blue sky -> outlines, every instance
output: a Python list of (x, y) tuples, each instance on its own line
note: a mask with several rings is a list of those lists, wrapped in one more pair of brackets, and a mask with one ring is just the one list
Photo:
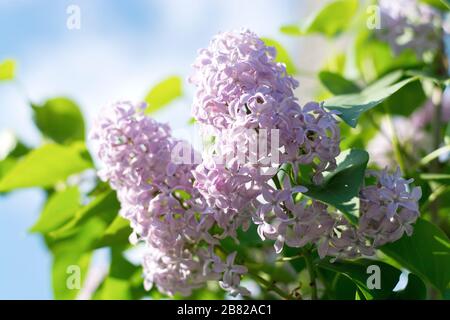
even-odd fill
[[(281, 36), (278, 31), (280, 25), (298, 21), (304, 1), (290, 0), (219, 0), (180, 0), (130, 1), (84, 0), (62, 1), (0, 0), (0, 61), (7, 57), (18, 60), (18, 77), (23, 86), (22, 90), (11, 84), (0, 84), (0, 132), (7, 129), (12, 130), (29, 145), (39, 144), (39, 136), (32, 124), (30, 109), (24, 98), (24, 93), (37, 103), (60, 94), (71, 97), (80, 104), (86, 115), (88, 126), (92, 123), (92, 119), (102, 106), (117, 99), (139, 101), (151, 86), (168, 75), (176, 74), (186, 78), (198, 49), (207, 45), (210, 38), (217, 32), (247, 27), (264, 36), (274, 37), (291, 50), (297, 46), (295, 40)], [(50, 268), (51, 262), (39, 236), (27, 234), (27, 230), (37, 218), (44, 198), (39, 190), (24, 190), (0, 197), (0, 299), (51, 299)], [(156, 115), (159, 120), (170, 122), (175, 129), (182, 130), (189, 116), (192, 88), (186, 83), (185, 96), (168, 109)], [(81, 11), (81, 30), (70, 30), (66, 29), (67, 9), (68, 5), (78, 5)]]

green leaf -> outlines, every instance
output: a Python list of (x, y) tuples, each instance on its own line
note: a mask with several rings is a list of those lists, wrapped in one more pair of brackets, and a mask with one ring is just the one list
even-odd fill
[(15, 76), (16, 63), (14, 60), (10, 59), (6, 59), (0, 63), (0, 81), (12, 80)]
[(139, 266), (135, 266), (123, 257), (123, 253), (118, 248), (113, 248), (111, 255), (111, 265), (109, 274), (102, 284), (98, 291), (95, 295), (95, 299), (106, 300), (123, 300), (140, 299), (145, 293), (141, 276), (142, 272), (142, 268)]
[(33, 232), (47, 233), (55, 230), (60, 227), (73, 216), (80, 205), (80, 193), (77, 187), (71, 187), (62, 191), (54, 193), (48, 200), (38, 220), (30, 231)]
[(125, 219), (118, 215), (108, 227), (101, 238), (96, 242), (95, 247), (98, 248), (108, 246), (112, 247), (113, 246), (121, 245), (125, 245), (129, 243), (129, 237), (132, 232), (129, 221)]
[(299, 26), (292, 24), (290, 25), (285, 25), (280, 28), (280, 32), (291, 36), (300, 36), (302, 35), (302, 31), (301, 31)]
[(267, 46), (275, 47), (276, 51), (276, 62), (280, 62), (285, 64), (287, 73), (292, 75), (296, 73), (296, 68), (294, 63), (286, 49), (277, 41), (273, 39), (267, 38), (262, 38), (262, 39)]
[(448, 0), (419, 0), (422, 2), (432, 6), (440, 10), (447, 11), (449, 11), (450, 9), (450, 1)]
[(16, 165), (17, 161), (16, 159), (8, 157), (0, 161), (0, 180)]
[(323, 70), (324, 71), (332, 72), (333, 73), (344, 74), (348, 59), (346, 54), (342, 52), (339, 52), (327, 58), (326, 59), (324, 63)]
[(382, 103), (382, 108), (375, 109), (383, 112), (387, 109), (390, 114), (406, 116), (410, 116), (416, 109), (422, 106), (426, 102), (427, 98), (422, 87), (421, 81), (417, 80), (411, 82), (407, 84), (389, 97)]
[(356, 84), (351, 81), (346, 79), (342, 76), (336, 73), (325, 71), (321, 71), (319, 74), (319, 78), (321, 82), (327, 89), (329, 91), (335, 95), (346, 94), (356, 93), (360, 91), (360, 88)]
[[(398, 283), (401, 271), (390, 265), (380, 261), (365, 259), (360, 259), (353, 261), (337, 261), (332, 263), (328, 262), (324, 259), (319, 262), (319, 267), (337, 272), (345, 276), (353, 282), (364, 295), (365, 299), (388, 299), (394, 294), (393, 290)], [(380, 289), (375, 288), (369, 289), (368, 284), (368, 278), (374, 273), (368, 271), (369, 266), (378, 266), (380, 269)]]
[[(62, 239), (54, 239), (48, 236), (45, 237), (47, 245), (51, 252), (53, 257), (52, 274), (52, 284), (55, 299), (75, 299), (79, 292), (86, 278), (92, 254), (90, 250), (91, 243), (98, 237), (98, 232), (102, 230), (103, 225), (101, 219), (93, 219), (80, 228), (77, 232), (70, 236)], [(80, 281), (81, 287), (71, 287), (66, 284), (71, 283), (77, 273), (81, 277)]]
[(30, 149), (20, 141), (19, 141), (15, 135), (7, 131), (0, 136), (0, 140), (5, 139), (4, 143), (6, 147), (0, 155), (0, 181), (7, 173), (10, 170), (15, 166), (19, 158), (20, 158), (29, 152)]
[(241, 229), (237, 229), (237, 237), (239, 240), (239, 244), (230, 237), (225, 238), (220, 241), (221, 246), (228, 252), (237, 251), (239, 255), (246, 256), (248, 253), (248, 249), (264, 245), (264, 244), (258, 234), (256, 226), (252, 223), (246, 232)]
[(56, 299), (74, 299), (80, 290), (68, 288), (66, 284), (69, 276), (68, 272), (68, 268), (79, 267), (82, 277), (81, 282), (83, 282), (87, 274), (87, 270), (91, 255), (94, 245), (99, 239), (114, 219), (117, 213), (119, 205), (114, 192), (107, 192), (100, 195), (89, 204), (87, 206), (90, 212), (89, 217), (84, 219), (68, 232), (57, 234), (55, 233), (59, 231), (49, 233), (45, 238), (48, 246), (53, 255), (53, 286), (54, 294)]
[[(67, 250), (67, 251), (62, 254), (55, 255), (53, 258), (52, 271), (52, 283), (54, 299), (61, 300), (71, 300), (76, 298), (86, 278), (92, 254), (88, 253), (81, 254)], [(78, 275), (81, 276), (79, 280), (75, 280)], [(80, 286), (76, 283), (79, 281)]]
[(411, 237), (405, 236), (393, 243), (388, 244), (382, 247), (381, 251), (398, 263), (431, 284), (442, 292), (448, 287), (450, 280), (450, 241), (444, 232), (430, 222), (419, 218), (414, 227), (414, 231)]
[(111, 190), (107, 190), (94, 198), (90, 203), (78, 210), (70, 221), (60, 228), (50, 233), (50, 236), (55, 239), (67, 237), (77, 232), (79, 228), (93, 218), (99, 218), (106, 224), (103, 232), (97, 235), (97, 242), (107, 229), (117, 216), (120, 206), (115, 192)]
[(400, 69), (405, 70), (414, 68), (421, 69), (423, 62), (419, 61), (415, 53), (411, 50), (406, 50), (398, 55), (394, 55), (389, 44), (378, 40), (372, 33), (364, 29), (357, 37), (355, 45), (355, 59), (356, 65), (361, 74), (363, 79), (367, 82), (371, 82), (386, 74)]
[(183, 93), (182, 90), (182, 79), (177, 76), (170, 76), (162, 81), (152, 88), (146, 96), (144, 100), (148, 105), (148, 106), (145, 112), (148, 114), (153, 113), (161, 109), (170, 103), (177, 98), (181, 97)]
[(42, 106), (31, 104), (34, 112), (34, 120), (36, 125), (45, 137), (49, 138), (58, 143), (63, 144), (67, 144), (79, 140), (84, 140), (85, 136), (85, 126), (83, 116), (77, 104), (68, 98), (60, 97), (47, 100)]
[(336, 277), (333, 282), (333, 286), (334, 298), (338, 300), (353, 300), (358, 291), (356, 284), (348, 277), (339, 272), (337, 274), (336, 272)]
[(321, 201), (331, 205), (339, 210), (353, 223), (357, 222), (359, 202), (358, 196), (360, 188), (362, 184), (367, 164), (369, 159), (369, 155), (366, 151), (355, 149), (343, 151), (337, 158), (337, 168), (333, 171), (325, 174), (323, 183), (319, 186), (312, 185), (305, 185), (308, 189), (307, 196)]
[(410, 273), (408, 276), (408, 280), (407, 285), (403, 290), (394, 292), (391, 299), (400, 300), (425, 300), (427, 297), (427, 289), (424, 282), (416, 275)]
[(8, 191), (19, 188), (36, 187), (49, 187), (53, 186), (57, 183), (63, 181), (69, 176), (82, 171), (91, 167), (91, 163), (82, 157), (79, 149), (74, 146), (68, 147), (55, 144), (47, 144), (32, 151), (24, 157), (11, 169), (7, 173), (0, 181), (0, 192), (4, 191)]
[(335, 96), (325, 101), (324, 105), (326, 108), (340, 112), (339, 116), (348, 124), (352, 127), (356, 127), (358, 119), (362, 113), (367, 111), (375, 107), (406, 85), (418, 79), (414, 77), (409, 78), (396, 82), (402, 77), (403, 73), (399, 71), (390, 74), (372, 84), (359, 93), (341, 95)]
[(303, 34), (320, 33), (328, 37), (335, 37), (344, 31), (349, 27), (353, 17), (356, 13), (358, 8), (358, 0), (337, 0), (328, 3), (319, 11), (315, 15), (311, 17), (301, 29)]

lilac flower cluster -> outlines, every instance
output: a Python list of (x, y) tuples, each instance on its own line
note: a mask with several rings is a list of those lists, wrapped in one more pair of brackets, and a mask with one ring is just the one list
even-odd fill
[(220, 214), (209, 208), (203, 198), (193, 186), (193, 164), (179, 164), (172, 161), (172, 153), (177, 143), (185, 143), (173, 138), (167, 125), (161, 124), (144, 115), (142, 106), (136, 107), (128, 102), (119, 102), (105, 109), (92, 131), (91, 138), (97, 144), (99, 157), (106, 166), (98, 173), (102, 179), (109, 182), (112, 188), (116, 190), (121, 204), (120, 215), (129, 220), (134, 232), (130, 238), (133, 243), (144, 241), (148, 251), (143, 262), (146, 288), (150, 289), (154, 283), (161, 292), (173, 295), (177, 292), (187, 295), (194, 289), (202, 285), (208, 280), (221, 280), (222, 286), (233, 294), (248, 292), (240, 286), (240, 278), (246, 268), (234, 264), (234, 255), (230, 256), (226, 263), (222, 263), (219, 257), (214, 252), (214, 246), (219, 242), (210, 231), (215, 224), (216, 217), (220, 221)]
[(442, 16), (439, 11), (426, 4), (422, 3), (417, 0), (398, 0), (394, 1), (388, 0), (379, 0), (380, 15), (381, 21), (381, 28), (376, 30), (376, 33), (381, 40), (388, 42), (395, 54), (399, 54), (407, 49), (411, 49), (416, 53), (419, 58), (422, 58), (423, 54), (428, 51), (434, 52), (440, 48), (444, 25)]
[(374, 246), (379, 246), (389, 242), (393, 242), (401, 238), (404, 233), (411, 236), (413, 229), (412, 224), (416, 221), (419, 216), (418, 201), (421, 197), (421, 187), (411, 187), (412, 179), (406, 180), (401, 175), (400, 168), (395, 173), (391, 175), (386, 171), (368, 171), (368, 175), (376, 178), (376, 184), (364, 187), (361, 191), (360, 196), (361, 206), (359, 224), (359, 232), (372, 239)]
[(360, 215), (358, 225), (354, 226), (343, 216), (327, 205), (311, 199), (305, 199), (295, 203), (289, 193), (282, 197), (278, 194), (276, 199), (272, 194), (263, 194), (268, 203), (260, 207), (254, 220), (258, 227), (258, 232), (261, 238), (275, 240), (274, 248), (277, 253), (281, 252), (284, 245), (291, 247), (302, 247), (309, 243), (316, 244), (320, 258), (330, 256), (346, 258), (355, 258), (362, 255), (371, 256), (375, 254), (376, 248), (384, 244), (400, 239), (405, 232), (408, 236), (412, 234), (412, 225), (419, 216), (418, 201), (421, 196), (421, 187), (411, 187), (412, 179), (406, 180), (402, 177), (399, 169), (393, 174), (389, 174), (387, 170), (379, 171), (368, 171), (367, 175), (376, 178), (375, 184), (363, 187), (360, 192)]
[[(248, 30), (222, 33), (213, 38), (208, 48), (201, 51), (194, 65), (195, 73), (190, 79), (197, 87), (193, 108), (193, 115), (202, 126), (207, 127), (204, 131), (211, 133), (215, 140), (215, 147), (203, 154), (203, 163), (198, 166), (194, 175), (196, 179), (195, 185), (209, 203), (232, 215), (244, 211), (255, 204), (255, 199), (270, 187), (267, 183), (282, 163), (290, 163), (296, 168), (300, 164), (310, 164), (314, 166), (314, 181), (320, 183), (324, 171), (333, 169), (336, 165), (335, 158), (339, 153), (340, 134), (335, 118), (318, 103), (311, 102), (302, 107), (296, 101), (293, 91), (298, 84), (294, 79), (287, 74), (284, 64), (275, 62), (275, 48), (266, 46), (262, 40)], [(262, 140), (266, 143), (263, 147), (258, 142)], [(258, 144), (258, 148), (251, 147)]]

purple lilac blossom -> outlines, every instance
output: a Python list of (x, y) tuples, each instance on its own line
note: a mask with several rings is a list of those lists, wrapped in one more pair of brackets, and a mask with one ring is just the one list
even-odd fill
[(374, 246), (379, 246), (389, 242), (393, 242), (401, 238), (404, 233), (411, 236), (413, 229), (412, 224), (416, 221), (419, 216), (418, 200), (421, 198), (421, 187), (411, 187), (412, 179), (406, 180), (401, 175), (400, 168), (393, 174), (389, 174), (387, 170), (379, 171), (368, 171), (366, 175), (376, 177), (376, 183), (363, 188), (360, 193), (361, 208), (358, 228), (359, 233), (369, 238), (373, 239)]
[(129, 220), (134, 233), (130, 236), (131, 243), (144, 242), (148, 250), (143, 261), (146, 288), (150, 289), (154, 283), (161, 292), (171, 295), (178, 293), (189, 295), (193, 289), (203, 286), (207, 280), (221, 280), (222, 287), (232, 294), (247, 293), (240, 285), (241, 276), (245, 273), (245, 268), (233, 265), (232, 277), (224, 268), (208, 268), (209, 260), (220, 261), (219, 257), (214, 254), (214, 247), (218, 242), (218, 237), (210, 232), (215, 223), (222, 225), (232, 223), (221, 218), (221, 213), (208, 207), (204, 199), (193, 186), (193, 164), (180, 164), (172, 162), (171, 153), (176, 144), (180, 142), (172, 137), (169, 127), (144, 115), (144, 105), (136, 107), (131, 102), (118, 102), (102, 112), (91, 133), (91, 138), (97, 146), (98, 155), (105, 167), (99, 171), (100, 178), (108, 182), (117, 193), (121, 206), (120, 215)]
[[(293, 90), (299, 84), (286, 73), (285, 65), (275, 61), (276, 52), (274, 48), (266, 46), (262, 40), (248, 30), (234, 31), (222, 33), (214, 37), (207, 49), (202, 49), (194, 64), (195, 73), (190, 80), (197, 88), (193, 106), (193, 115), (201, 125), (209, 127), (205, 131), (213, 134), (216, 142), (214, 148), (203, 154), (203, 163), (198, 166), (194, 175), (196, 179), (195, 185), (206, 199), (209, 205), (214, 205), (231, 214), (248, 209), (252, 210), (251, 204), (259, 206), (254, 200), (262, 194), (273, 174), (265, 174), (271, 169), (277, 169), (280, 164), (289, 162), (296, 168), (301, 164), (312, 164), (315, 170), (314, 182), (320, 183), (323, 171), (335, 169), (335, 158), (339, 153), (340, 136), (338, 126), (333, 114), (325, 110), (320, 103), (311, 102), (302, 107), (297, 103)], [(266, 149), (271, 151), (266, 154), (256, 153), (250, 146), (256, 144), (265, 133)], [(278, 146), (274, 147), (272, 132), (277, 132)], [(279, 159), (278, 163), (270, 163), (273, 158)], [(256, 163), (248, 160), (257, 159)], [(244, 160), (239, 156), (244, 154)]]
[(420, 59), (423, 55), (427, 51), (434, 52), (440, 48), (441, 44), (444, 25), (442, 16), (439, 11), (426, 4), (420, 2), (416, 0), (379, 0), (381, 28), (376, 30), (376, 34), (380, 39), (389, 43), (394, 53), (398, 55), (407, 49), (412, 49)]
[[(97, 144), (98, 155), (104, 166), (98, 175), (115, 190), (121, 203), (121, 215), (129, 220), (133, 229), (132, 242), (143, 242), (147, 249), (143, 261), (145, 284), (147, 291), (156, 286), (162, 293), (190, 295), (194, 289), (204, 286), (206, 281), (215, 280), (232, 295), (248, 295), (249, 291), (240, 285), (241, 278), (247, 271), (246, 267), (235, 263), (236, 253), (216, 255), (220, 240), (229, 237), (237, 240), (237, 229), (246, 230), (253, 221), (261, 239), (273, 240), (276, 253), (280, 253), (285, 245), (298, 248), (308, 244), (316, 245), (320, 258), (327, 256), (350, 258), (373, 255), (377, 246), (400, 239), (404, 232), (411, 235), (412, 225), (419, 215), (417, 203), (421, 195), (420, 188), (410, 186), (412, 180), (405, 180), (398, 171), (392, 176), (385, 171), (368, 173), (377, 179), (376, 184), (364, 187), (360, 193), (361, 204), (359, 225), (355, 226), (349, 223), (342, 214), (324, 203), (305, 197), (306, 188), (290, 182), (298, 180), (298, 165), (311, 165), (313, 172), (311, 183), (321, 184), (323, 172), (336, 168), (336, 157), (339, 153), (340, 134), (334, 114), (324, 109), (321, 103), (310, 102), (301, 107), (292, 94), (297, 82), (286, 74), (285, 66), (274, 61), (276, 52), (251, 32), (247, 30), (220, 34), (214, 38), (208, 49), (202, 49), (194, 65), (196, 71), (191, 80), (198, 88), (192, 112), (205, 131), (211, 133), (215, 139), (214, 147), (204, 152), (201, 165), (177, 163), (172, 160), (172, 152), (179, 143), (186, 143), (172, 137), (169, 127), (144, 115), (144, 105), (137, 107), (128, 102), (119, 102), (103, 111), (91, 132), (91, 139)], [(285, 176), (278, 187), (272, 180), (274, 173), (268, 174), (263, 170), (277, 168), (283, 164), (292, 164), (292, 177)], [(267, 140), (267, 154), (260, 155), (251, 147), (265, 132)], [(272, 148), (276, 137), (280, 138), (277, 148)], [(277, 130), (277, 137), (266, 133)], [(269, 162), (276, 155), (277, 163)], [(242, 161), (242, 157), (256, 161)]]

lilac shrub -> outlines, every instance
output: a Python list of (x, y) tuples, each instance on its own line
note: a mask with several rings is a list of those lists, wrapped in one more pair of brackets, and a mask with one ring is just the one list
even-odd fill
[[(129, 221), (134, 233), (130, 236), (131, 243), (143, 242), (146, 248), (143, 264), (146, 290), (156, 286), (162, 293), (190, 295), (194, 289), (204, 286), (206, 281), (215, 280), (232, 295), (248, 295), (249, 291), (241, 286), (241, 279), (247, 272), (247, 268), (236, 263), (236, 252), (225, 253), (221, 247), (221, 240), (231, 238), (238, 242), (238, 229), (246, 230), (253, 223), (262, 240), (272, 240), (277, 254), (281, 253), (284, 246), (298, 248), (313, 244), (321, 257), (348, 258), (373, 255), (377, 246), (400, 239), (404, 232), (411, 235), (412, 225), (419, 215), (417, 203), (420, 197), (420, 188), (410, 186), (412, 180), (404, 180), (398, 171), (392, 175), (385, 171), (368, 173), (378, 179), (374, 185), (365, 185), (360, 192), (361, 206), (359, 224), (353, 225), (335, 208), (305, 195), (307, 188), (298, 183), (302, 177), (298, 168), (306, 165), (312, 169), (310, 184), (319, 185), (323, 182), (323, 173), (336, 169), (336, 158), (339, 154), (340, 134), (336, 114), (325, 109), (321, 103), (310, 102), (300, 107), (293, 91), (299, 84), (287, 74), (285, 66), (275, 61), (276, 52), (253, 33), (247, 30), (219, 34), (213, 38), (208, 48), (201, 50), (194, 64), (195, 74), (189, 79), (197, 88), (193, 106), (193, 114), (204, 133), (213, 137), (213, 145), (202, 152), (200, 164), (174, 162), (173, 152), (180, 143), (187, 144), (172, 137), (169, 127), (146, 116), (143, 111), (146, 106), (135, 106), (128, 102), (119, 102), (108, 108), (101, 115), (91, 133), (91, 139), (96, 143), (98, 156), (105, 166), (98, 175), (115, 190), (121, 203), (121, 215)], [(293, 169), (280, 180), (277, 174), (286, 165)], [(192, 148), (188, 148), (190, 161), (199, 157)], [(266, 144), (261, 155), (261, 136)]]

